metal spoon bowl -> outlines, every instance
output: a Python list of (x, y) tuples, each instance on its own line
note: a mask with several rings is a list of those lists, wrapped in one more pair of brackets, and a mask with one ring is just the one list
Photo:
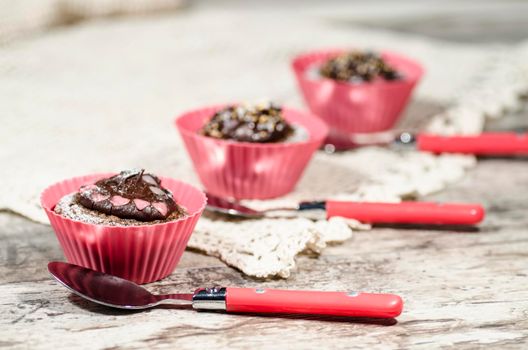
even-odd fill
[(237, 216), (251, 218), (260, 218), (265, 216), (265, 213), (260, 211), (254, 210), (245, 206), (244, 206), (237, 202), (226, 199), (213, 195), (209, 193), (206, 193), (207, 199), (206, 209), (212, 212), (220, 213), (226, 215)]
[(277, 213), (277, 217), (281, 217), (290, 216), (286, 212), (292, 213), (294, 212), (314, 210), (325, 210), (325, 201), (302, 202), (295, 207), (284, 207), (265, 210), (255, 210), (245, 206), (234, 200), (231, 200), (213, 195), (209, 193), (206, 193), (207, 201), (206, 209), (209, 211), (231, 216), (256, 219), (266, 217), (274, 217), (272, 213)]
[(55, 279), (76, 295), (99, 304), (111, 307), (125, 309), (145, 309), (154, 307), (161, 304), (184, 305), (192, 305), (193, 294), (177, 294), (157, 295), (150, 292), (144, 288), (130, 281), (111, 275), (67, 263), (59, 262), (50, 262), (48, 265), (48, 270)]

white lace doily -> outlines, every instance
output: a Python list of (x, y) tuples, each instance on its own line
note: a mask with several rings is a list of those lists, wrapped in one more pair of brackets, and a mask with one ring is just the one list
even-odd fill
[[(243, 18), (244, 31), (239, 29), (241, 18), (232, 13), (199, 11), (181, 16), (94, 22), (84, 24), (0, 47), (0, 138), (1, 184), (0, 207), (17, 212), (35, 221), (48, 222), (37, 201), (41, 190), (52, 182), (86, 173), (114, 171), (140, 166), (161, 175), (174, 177), (199, 185), (183, 146), (171, 122), (175, 115), (191, 107), (236, 100), (253, 100), (268, 97), (295, 106), (302, 106), (289, 65), (290, 59), (298, 52), (316, 47), (349, 46), (390, 49), (402, 52), (423, 62), (427, 72), (414, 97), (420, 103), (449, 108), (430, 120), (423, 116), (430, 130), (442, 133), (473, 133), (481, 131), (486, 117), (497, 117), (505, 110), (519, 108), (518, 96), (527, 90), (528, 42), (514, 47), (457, 45), (382, 32), (327, 26), (325, 22), (306, 18), (271, 18), (265, 13), (252, 13)], [(346, 198), (364, 200), (397, 201), (403, 196), (425, 194), (440, 190), (463, 175), (476, 162), (473, 157), (452, 155), (435, 156), (416, 152), (401, 153), (381, 148), (370, 147), (331, 156), (321, 152), (316, 155), (294, 193), (273, 201), (247, 201), (256, 208), (290, 205), (300, 199)], [(260, 277), (279, 276), (287, 278), (295, 267), (295, 256), (306, 249), (319, 253), (328, 242), (341, 242), (351, 237), (352, 229), (368, 229), (364, 224), (338, 218), (328, 221), (302, 218), (250, 221), (227, 221), (204, 216), (189, 242), (189, 246), (219, 258), (249, 275)], [(263, 30), (261, 23), (274, 23)]]

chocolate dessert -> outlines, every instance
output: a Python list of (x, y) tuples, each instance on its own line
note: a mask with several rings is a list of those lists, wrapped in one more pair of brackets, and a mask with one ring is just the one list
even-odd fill
[(319, 72), (322, 76), (330, 79), (354, 83), (369, 82), (377, 78), (388, 80), (393, 80), (400, 79), (401, 75), (392, 67), (385, 62), (379, 55), (369, 52), (352, 51), (342, 54), (327, 61), (320, 67)]
[(142, 169), (123, 171), (117, 175), (99, 180), (93, 184), (82, 186), (78, 192), (63, 197), (55, 207), (54, 212), (72, 219), (91, 223), (109, 225), (122, 225), (126, 226), (159, 223), (178, 219), (186, 215), (185, 210), (174, 201), (172, 193), (161, 186), (161, 180), (153, 174), (146, 173)]
[(229, 106), (215, 113), (210, 120), (200, 131), (203, 135), (219, 139), (233, 140), (242, 142), (265, 143), (279, 142), (284, 141), (293, 134), (294, 130), (292, 126), (285, 120), (282, 114), (282, 107), (270, 103), (251, 106), (247, 105)]

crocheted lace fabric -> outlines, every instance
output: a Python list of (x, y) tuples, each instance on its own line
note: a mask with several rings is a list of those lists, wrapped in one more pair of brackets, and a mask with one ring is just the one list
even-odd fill
[[(332, 27), (312, 18), (277, 18), (263, 31), (260, 24), (270, 19), (267, 13), (247, 13), (243, 31), (237, 30), (236, 13), (199, 11), (180, 16), (148, 17), (89, 22), (22, 40), (13, 40), (16, 20), (0, 20), (0, 38), (9, 43), (0, 47), (0, 137), (2, 141), (0, 177), (3, 186), (0, 208), (16, 212), (36, 221), (47, 222), (38, 200), (41, 191), (49, 184), (68, 177), (96, 172), (118, 171), (130, 167), (144, 167), (157, 174), (177, 178), (200, 186), (184, 148), (173, 126), (173, 117), (188, 108), (227, 101), (269, 98), (304, 109), (289, 68), (289, 61), (297, 53), (311, 48), (349, 46), (400, 51), (422, 62), (427, 70), (401, 127), (433, 131), (444, 134), (481, 132), (486, 118), (499, 117), (504, 111), (520, 108), (519, 96), (526, 93), (528, 78), (528, 42), (515, 46), (468, 46), (363, 29)], [(399, 201), (403, 197), (424, 195), (441, 190), (464, 175), (476, 163), (472, 156), (450, 155), (437, 156), (413, 151), (395, 151), (387, 148), (367, 147), (338, 154), (317, 153), (294, 192), (283, 198), (267, 201), (244, 201), (256, 209), (295, 205), (298, 200), (335, 198), (371, 201)], [(295, 268), (295, 256), (306, 251), (320, 253), (329, 242), (341, 242), (351, 238), (354, 230), (370, 228), (352, 220), (337, 218), (326, 221), (322, 212), (310, 217), (270, 218), (258, 220), (232, 220), (207, 214), (201, 219), (189, 243), (190, 247), (215, 256), (246, 274), (258, 277), (288, 277)], [(81, 13), (107, 13), (102, 10), (83, 8), (82, 1), (64, 1)], [(126, 2), (100, 1), (122, 10)], [(187, 35), (201, 29), (208, 35)], [(152, 6), (170, 2), (153, 1)], [(311, 28), (307, 36), (302, 28)]]

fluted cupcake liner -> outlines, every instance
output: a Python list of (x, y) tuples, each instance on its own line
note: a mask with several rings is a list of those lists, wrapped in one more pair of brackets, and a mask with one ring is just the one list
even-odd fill
[(288, 108), (283, 108), (284, 118), (295, 127), (305, 130), (307, 134), (307, 139), (298, 141), (287, 141), (272, 143), (251, 143), (217, 139), (201, 135), (199, 131), (210, 118), (219, 110), (226, 106), (213, 106), (190, 111), (178, 117), (175, 122), (201, 181), (208, 192), (217, 196), (240, 199), (267, 199), (284, 195), (292, 191), (314, 153), (321, 145), (327, 134), (327, 127), (322, 121), (308, 113), (302, 112)]
[(394, 127), (407, 104), (415, 86), (423, 74), (423, 70), (420, 64), (404, 56), (389, 52), (381, 52), (382, 58), (403, 75), (402, 79), (388, 81), (381, 79), (369, 82), (355, 84), (333, 80), (318, 75), (318, 67), (331, 58), (345, 52), (344, 49), (315, 51), (299, 55), (292, 61), (292, 67), (302, 94), (311, 112), (325, 121), (329, 127), (329, 135), (326, 142), (334, 144), (338, 148), (343, 149), (355, 146), (351, 140), (351, 135), (357, 133), (368, 133), (385, 131)]
[(194, 187), (179, 181), (168, 178), (161, 178), (162, 186), (170, 190), (173, 194), (175, 201), (186, 209), (188, 215), (177, 220), (155, 224), (136, 226), (111, 226), (94, 224), (73, 220), (53, 212), (54, 207), (63, 196), (77, 191), (83, 185), (94, 183), (100, 179), (114, 174), (97, 174), (68, 179), (57, 183), (44, 190), (41, 196), (41, 204), (47, 215), (68, 261), (75, 264), (121, 277), (141, 284), (156, 281), (169, 275), (177, 265), (185, 249), (194, 228), (206, 204), (206, 198), (203, 192)]

